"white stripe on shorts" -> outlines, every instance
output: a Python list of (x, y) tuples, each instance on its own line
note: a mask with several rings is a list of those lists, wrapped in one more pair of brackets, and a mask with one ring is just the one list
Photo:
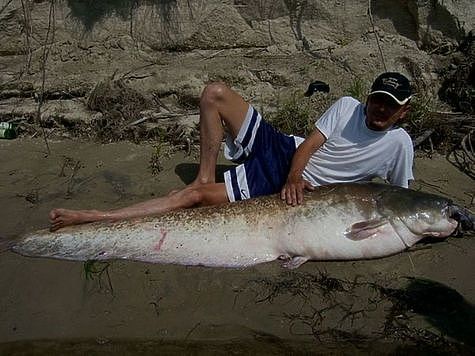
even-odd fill
[[(251, 105), (250, 104), (244, 121), (242, 125), (237, 136), (233, 141), (232, 137), (228, 133), (226, 136), (224, 151), (225, 158), (232, 161), (237, 160), (242, 158), (244, 152), (247, 157), (252, 150), (256, 135), (260, 122), (262, 118), (260, 114)], [(251, 135), (248, 143), (243, 148), (243, 142), (249, 130)], [(255, 110), (256, 114), (256, 119), (254, 123), (251, 121)], [(250, 127), (252, 123), (254, 126)]]
[(245, 168), (244, 164), (242, 164), (237, 167), (236, 168), (237, 180), (241, 197), (241, 200), (248, 199), (250, 198), (250, 193), (247, 182), (247, 177)]
[[(248, 187), (247, 178), (246, 172), (244, 164), (242, 164), (230, 170), (225, 172), (224, 177), (227, 194), (230, 202), (234, 202), (238, 200), (244, 200), (250, 198), (250, 192)], [(232, 182), (231, 170), (235, 169), (236, 175), (236, 182)]]
[(227, 195), (230, 202), (235, 202), (236, 200), (234, 196), (234, 191), (232, 185), (230, 173), (229, 169), (228, 171), (224, 172), (224, 178)]

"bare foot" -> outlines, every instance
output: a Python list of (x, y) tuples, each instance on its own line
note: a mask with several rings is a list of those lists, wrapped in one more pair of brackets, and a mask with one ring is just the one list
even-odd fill
[(96, 221), (100, 220), (100, 212), (93, 210), (78, 210), (58, 209), (54, 209), (49, 213), (50, 227), (50, 231), (55, 231), (63, 227), (71, 225), (75, 225), (90, 222)]

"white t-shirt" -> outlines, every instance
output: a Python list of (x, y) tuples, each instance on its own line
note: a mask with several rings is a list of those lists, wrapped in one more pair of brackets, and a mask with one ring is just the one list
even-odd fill
[(336, 183), (363, 181), (369, 181), (373, 178), (378, 177), (387, 180), (391, 184), (408, 188), (408, 181), (413, 179), (412, 167), (414, 155), (412, 140), (404, 129), (394, 127), (384, 131), (375, 131), (368, 128), (365, 122), (365, 105), (351, 97), (342, 97), (329, 108), (315, 124), (316, 128), (326, 137), (326, 142), (311, 157), (303, 173), (303, 177), (314, 186)]

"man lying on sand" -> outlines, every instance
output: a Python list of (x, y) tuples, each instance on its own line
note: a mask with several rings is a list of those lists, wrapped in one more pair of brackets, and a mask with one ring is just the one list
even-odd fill
[[(411, 139), (405, 130), (394, 125), (405, 118), (410, 108), (411, 89), (408, 79), (400, 73), (388, 72), (380, 75), (374, 82), (365, 105), (352, 97), (341, 97), (315, 122), (315, 130), (305, 139), (280, 133), (262, 118), (260, 114), (237, 93), (221, 83), (213, 83), (206, 86), (200, 99), (200, 165), (197, 177), (191, 184), (180, 190), (173, 191), (166, 196), (149, 200), (123, 208), (109, 211), (54, 209), (49, 214), (52, 231), (65, 226), (103, 220), (114, 220), (155, 215), (176, 209), (198, 206), (213, 205), (277, 193), (291, 206), (302, 203), (304, 190), (325, 184), (364, 181), (379, 177), (401, 187), (408, 187), (409, 181), (413, 179), (412, 169), (414, 152)], [(224, 183), (215, 183), (216, 163), (224, 132), (223, 123), (226, 127), (225, 157), (238, 164), (224, 174)]]

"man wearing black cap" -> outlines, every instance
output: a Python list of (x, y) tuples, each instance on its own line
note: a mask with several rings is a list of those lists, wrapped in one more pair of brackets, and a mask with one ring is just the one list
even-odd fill
[(412, 178), (413, 148), (411, 139), (404, 129), (394, 126), (404, 119), (410, 107), (411, 90), (409, 80), (400, 73), (388, 72), (380, 75), (373, 83), (366, 105), (350, 97), (341, 97), (316, 123), (316, 129), (298, 148), (293, 158), (287, 181), (281, 192), (281, 197), (293, 206), (302, 202), (304, 189), (311, 189), (315, 186), (343, 182), (368, 181), (376, 177), (380, 177), (395, 185), (407, 187)]
[[(109, 211), (53, 209), (49, 214), (52, 231), (64, 226), (102, 220), (115, 220), (160, 214), (172, 210), (195, 206), (212, 205), (281, 192), (281, 198), (291, 205), (301, 204), (303, 197), (303, 191), (323, 184), (366, 181), (379, 177), (399, 186), (408, 187), (409, 180), (413, 179), (412, 171), (413, 151), (411, 138), (403, 129), (395, 126), (408, 113), (411, 91), (408, 79), (399, 73), (388, 72), (379, 76), (373, 84), (366, 105), (350, 97), (344, 97), (335, 102), (315, 124), (315, 130), (305, 139), (280, 133), (262, 118), (260, 114), (238, 94), (223, 84), (214, 82), (204, 89), (200, 103), (200, 168), (195, 181), (183, 189), (174, 191), (168, 195), (116, 210)], [(227, 158), (238, 164), (224, 174), (224, 183), (215, 183), (216, 163), (223, 135), (223, 123), (228, 131), (224, 153)]]

